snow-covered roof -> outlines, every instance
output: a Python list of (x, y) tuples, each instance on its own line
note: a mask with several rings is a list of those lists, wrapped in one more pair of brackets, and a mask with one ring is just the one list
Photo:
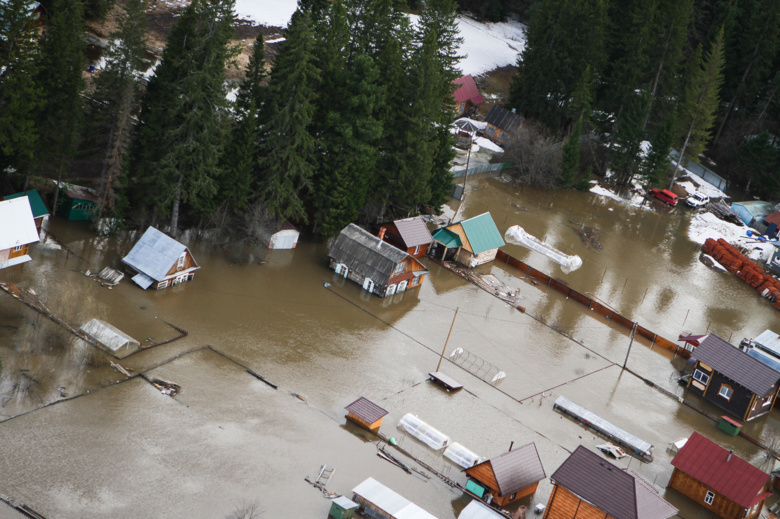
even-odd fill
[(29, 201), (27, 196), (24, 196), (4, 201), (0, 201), (0, 250), (4, 250), (40, 241), (36, 227)]

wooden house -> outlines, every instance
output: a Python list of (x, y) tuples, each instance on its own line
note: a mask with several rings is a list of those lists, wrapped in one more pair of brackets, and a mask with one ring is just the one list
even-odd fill
[(522, 498), (534, 494), (540, 481), (546, 476), (534, 442), (521, 447), (514, 449), (464, 470), (469, 479), (466, 488), (486, 501), (502, 507)]
[(0, 201), (0, 270), (27, 262), (33, 259), (28, 255), (29, 249), (29, 244), (39, 242), (39, 236), (35, 224), (31, 207), (26, 195), (8, 200)]
[(621, 469), (606, 460), (601, 456), (580, 445), (552, 475), (551, 480), (554, 486), (544, 513), (543, 519), (666, 519), (677, 514), (678, 510), (663, 499), (652, 485), (634, 472)]
[(420, 216), (416, 217), (399, 220), (381, 226), (379, 234), (380, 238), (389, 243), (415, 257), (421, 257), (426, 255), (429, 247), (433, 240), (432, 236), (424, 220)]
[(451, 260), (468, 267), (475, 267), (494, 260), (499, 247), (505, 244), (489, 212), (439, 229), (433, 235), (435, 251), (433, 255), (443, 260)]
[(714, 334), (709, 334), (693, 352), (691, 357), (696, 359), (693, 373), (687, 384), (689, 390), (720, 407), (741, 420), (748, 421), (769, 413), (780, 388), (780, 373)]
[(674, 468), (672, 476), (668, 486), (697, 502), (711, 512), (725, 519), (751, 519), (759, 516), (766, 498), (771, 495), (770, 476), (742, 459), (699, 434), (694, 432), (672, 461)]
[(261, 241), (270, 249), (278, 250), (279, 249), (292, 249), (296, 248), (299, 239), (300, 233), (297, 228), (287, 221), (279, 225), (272, 223), (264, 225), (260, 228), (259, 233)]
[(29, 190), (27, 191), (5, 196), (3, 200), (8, 200), (25, 196), (27, 196), (39, 236), (44, 222), (47, 221), (50, 214), (37, 190)]
[(82, 186), (65, 183), (58, 184), (62, 191), (57, 204), (57, 209), (66, 219), (74, 221), (90, 221), (96, 218), (98, 206), (98, 195), (96, 190)]
[(420, 286), (428, 271), (422, 263), (407, 253), (385, 242), (354, 224), (348, 224), (335, 239), (329, 249), (330, 266), (336, 273), (361, 285), (363, 289), (380, 297), (384, 297)]
[(480, 104), (486, 101), (480, 94), (476, 84), (471, 74), (467, 74), (453, 81), (457, 88), (453, 94), (454, 102), (454, 108), (457, 116), (474, 113)]
[(498, 105), (493, 105), (487, 116), (485, 117), (486, 127), (484, 131), (485, 136), (491, 140), (501, 145), (506, 145), (510, 143), (519, 129), (523, 127), (523, 118), (517, 114), (514, 110), (508, 110)]
[(346, 418), (375, 433), (380, 427), (384, 416), (389, 412), (363, 397), (361, 397), (344, 408), (348, 411)]
[(370, 477), (353, 489), (354, 496), (352, 500), (359, 505), (359, 510), (363, 517), (368, 517), (376, 519), (436, 519), (436, 517), (377, 481)]
[(153, 227), (149, 227), (141, 238), (122, 261), (133, 276), (132, 280), (144, 289), (151, 287), (155, 289), (160, 289), (179, 284), (194, 278), (195, 270), (200, 268), (195, 261), (187, 247)]

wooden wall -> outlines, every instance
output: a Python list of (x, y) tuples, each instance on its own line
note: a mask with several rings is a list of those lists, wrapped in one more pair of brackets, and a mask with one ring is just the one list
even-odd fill
[(596, 506), (582, 500), (577, 496), (559, 485), (556, 484), (546, 507), (543, 519), (614, 519)]
[[(675, 468), (668, 486), (678, 491), (699, 504), (699, 505), (725, 519), (744, 519), (746, 511), (745, 508), (738, 504), (721, 495), (681, 470)], [(711, 505), (704, 502), (707, 491), (712, 491), (716, 494)], [(761, 510), (761, 506), (759, 506), (755, 513), (747, 518), (748, 519), (758, 516)]]

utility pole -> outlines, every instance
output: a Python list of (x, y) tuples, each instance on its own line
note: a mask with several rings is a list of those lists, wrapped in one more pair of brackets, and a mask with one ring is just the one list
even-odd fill
[(458, 308), (457, 306), (456, 311), (454, 316), (444, 345), (436, 371), (437, 372), (439, 371), (446, 349), (454, 324), (456, 318), (459, 310), (459, 306)]
[(637, 322), (634, 322), (631, 330), (630, 337), (630, 341), (627, 353), (622, 369), (625, 370), (631, 349), (634, 339), (635, 334), (638, 324)]

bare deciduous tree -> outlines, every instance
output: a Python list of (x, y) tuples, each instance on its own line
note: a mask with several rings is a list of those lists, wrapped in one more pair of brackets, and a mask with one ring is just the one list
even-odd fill
[(544, 134), (534, 127), (527, 127), (520, 130), (506, 150), (506, 158), (514, 164), (509, 173), (521, 183), (544, 188), (551, 188), (556, 187), (562, 173), (561, 160), (561, 143)]
[(256, 502), (249, 502), (247, 503), (243, 503), (231, 512), (225, 519), (260, 519), (264, 510), (260, 508), (259, 504)]

